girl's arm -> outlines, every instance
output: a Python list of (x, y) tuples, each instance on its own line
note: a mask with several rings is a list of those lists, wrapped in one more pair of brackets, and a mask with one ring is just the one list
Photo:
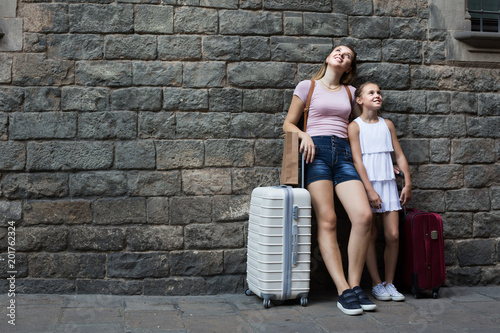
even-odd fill
[(297, 127), (297, 123), (302, 115), (305, 105), (299, 97), (294, 94), (286, 117), (284, 122), (283, 127), (284, 132), (297, 132), (301, 142), (299, 150), (303, 154), (305, 162), (309, 163), (313, 161), (315, 153), (315, 148), (314, 143), (309, 135)]
[(392, 121), (385, 119), (386, 123), (389, 128), (391, 135), (392, 143), (394, 150), (395, 159), (396, 163), (399, 168), (404, 174), (404, 183), (405, 185), (401, 192), (400, 200), (402, 201), (402, 205), (406, 204), (407, 202), (411, 200), (412, 192), (412, 187), (409, 168), (407, 161), (398, 140), (395, 127)]
[(359, 125), (353, 121), (348, 127), (348, 135), (352, 153), (354, 165), (361, 179), (366, 190), (369, 201), (371, 207), (376, 208), (381, 208), (382, 199), (379, 195), (373, 188), (369, 179), (365, 168), (362, 161), (362, 154), (359, 139)]

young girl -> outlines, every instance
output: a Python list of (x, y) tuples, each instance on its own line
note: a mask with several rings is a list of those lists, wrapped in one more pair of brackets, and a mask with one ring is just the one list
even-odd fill
[[(373, 215), (371, 237), (366, 262), (373, 284), (372, 293), (377, 300), (385, 300), (403, 301), (406, 297), (397, 291), (392, 282), (394, 277), (398, 257), (399, 241), (399, 211), (401, 207), (400, 200), (404, 204), (411, 199), (411, 183), (408, 164), (397, 138), (395, 126), (391, 121), (381, 118), (378, 113), (382, 103), (382, 97), (379, 87), (373, 83), (364, 83), (355, 92), (356, 101), (361, 109), (361, 115), (349, 125), (348, 132), (355, 167), (359, 174), (365, 187)], [(386, 245), (384, 254), (385, 268), (385, 282), (382, 282), (378, 272), (375, 242), (377, 237), (376, 214), (380, 214), (382, 218)], [(399, 197), (397, 188), (391, 156), (393, 151), (397, 165), (404, 172), (405, 184)]]

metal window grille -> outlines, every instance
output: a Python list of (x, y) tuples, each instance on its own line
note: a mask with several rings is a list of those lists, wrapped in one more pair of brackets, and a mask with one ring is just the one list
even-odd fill
[(471, 17), (471, 31), (488, 32), (500, 32), (500, 0), (468, 0), (467, 5), (467, 9)]

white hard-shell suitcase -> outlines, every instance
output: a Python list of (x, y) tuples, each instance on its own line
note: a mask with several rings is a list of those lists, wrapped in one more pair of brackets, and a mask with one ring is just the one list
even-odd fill
[(249, 218), (247, 252), (247, 282), (248, 286), (247, 295), (255, 294), (263, 299), (263, 305), (267, 308), (271, 306), (271, 301), (281, 301), (300, 298), (301, 306), (307, 306), (310, 281), (311, 227), (311, 201), (309, 192), (302, 188), (293, 188), (289, 186), (277, 186), (275, 187), (257, 187), (252, 192), (250, 206)]

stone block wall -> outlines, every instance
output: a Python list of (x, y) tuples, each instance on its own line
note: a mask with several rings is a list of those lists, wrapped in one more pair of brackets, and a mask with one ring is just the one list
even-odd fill
[[(16, 266), (0, 270), (1, 286), (7, 286), (8, 271), (16, 271), (16, 290), (25, 293), (94, 293), (164, 295), (190, 295), (244, 292), (246, 261), (246, 232), (250, 191), (257, 186), (278, 185), (282, 152), (281, 127), (296, 84), (309, 77), (337, 43), (348, 43), (356, 48), (360, 63), (357, 84), (367, 80), (378, 82), (384, 93), (384, 116), (394, 121), (410, 166), (414, 187), (412, 206), (441, 213), (445, 224), (447, 273), (449, 284), (499, 284), (500, 154), (500, 66), (490, 63), (454, 63), (446, 60), (446, 31), (429, 30), (429, 1), (423, 0), (122, 0), (9, 0), (1, 4), (0, 23), (6, 35), (0, 41), (0, 244), (2, 267), (14, 256)], [(8, 33), (23, 26), (16, 36)]]

